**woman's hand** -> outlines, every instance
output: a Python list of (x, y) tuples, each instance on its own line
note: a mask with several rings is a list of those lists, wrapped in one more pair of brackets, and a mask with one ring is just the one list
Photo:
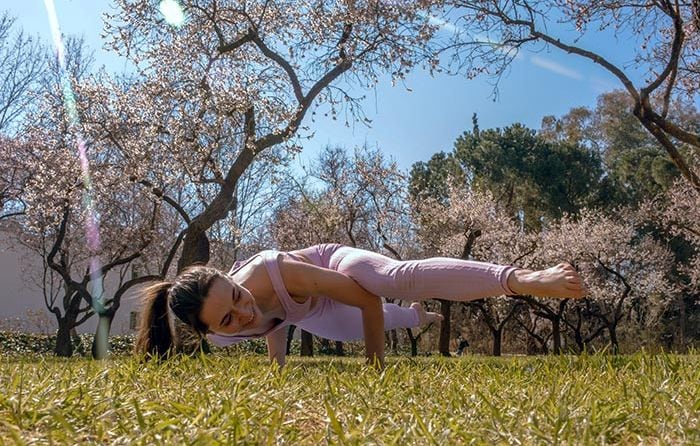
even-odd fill
[(348, 305), (357, 307), (362, 311), (363, 330), (368, 363), (382, 369), (384, 365), (384, 318), (382, 302), (380, 298), (361, 287), (355, 280), (340, 272), (293, 260), (284, 256), (280, 264), (280, 270), (286, 289), (290, 294), (304, 296), (322, 295)]

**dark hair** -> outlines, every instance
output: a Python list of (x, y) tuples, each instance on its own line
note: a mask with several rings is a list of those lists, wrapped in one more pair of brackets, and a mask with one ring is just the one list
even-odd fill
[(204, 266), (194, 266), (186, 269), (172, 281), (165, 281), (157, 282), (145, 289), (141, 299), (141, 314), (138, 332), (135, 344), (135, 353), (140, 354), (146, 354), (154, 356), (166, 356), (178, 343), (172, 314), (190, 327), (201, 336), (205, 334), (208, 328), (199, 318), (203, 303), (214, 280), (225, 275), (217, 269)]

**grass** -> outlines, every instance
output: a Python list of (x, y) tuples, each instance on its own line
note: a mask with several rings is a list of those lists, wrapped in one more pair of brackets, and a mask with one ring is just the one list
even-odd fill
[(388, 358), (388, 368), (380, 374), (364, 366), (360, 359), (292, 358), (283, 370), (274, 369), (263, 356), (178, 358), (163, 364), (141, 363), (128, 356), (101, 362), (79, 359), (32, 358), (0, 359), (0, 444), (72, 444), (80, 442), (122, 444), (402, 444), (700, 444), (700, 355), (636, 355), (628, 356), (590, 356), (491, 358)]

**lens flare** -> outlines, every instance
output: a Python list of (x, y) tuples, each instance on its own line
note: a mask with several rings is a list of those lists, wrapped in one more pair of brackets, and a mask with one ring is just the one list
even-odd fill
[(93, 309), (97, 315), (103, 314), (105, 310), (103, 296), (103, 280), (101, 272), (101, 263), (98, 254), (101, 248), (99, 225), (99, 220), (95, 207), (95, 201), (88, 160), (86, 143), (80, 131), (80, 124), (78, 116), (76, 101), (69, 74), (66, 68), (65, 49), (60, 30), (54, 2), (53, 0), (44, 0), (59, 65), (59, 71), (64, 107), (68, 118), (69, 130), (75, 137), (77, 146), (77, 154), (80, 166), (84, 188), (83, 201), (86, 212), (85, 221), (86, 239), (90, 255), (89, 264), (89, 269)]
[(178, 27), (184, 23), (186, 18), (183, 10), (180, 4), (175, 0), (162, 0), (159, 5), (159, 10), (163, 15), (167, 23), (173, 26)]

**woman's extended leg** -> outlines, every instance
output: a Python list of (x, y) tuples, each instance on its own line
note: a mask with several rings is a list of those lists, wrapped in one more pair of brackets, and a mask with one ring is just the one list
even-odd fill
[(438, 298), (461, 301), (468, 301), (493, 296), (523, 294), (558, 297), (581, 297), (585, 290), (578, 275), (570, 265), (563, 264), (541, 271), (533, 271), (481, 262), (438, 257), (421, 260), (399, 261), (368, 251), (347, 247), (338, 247), (331, 255), (329, 267), (344, 273), (356, 280), (362, 287), (375, 294), (381, 296), (411, 300)]

